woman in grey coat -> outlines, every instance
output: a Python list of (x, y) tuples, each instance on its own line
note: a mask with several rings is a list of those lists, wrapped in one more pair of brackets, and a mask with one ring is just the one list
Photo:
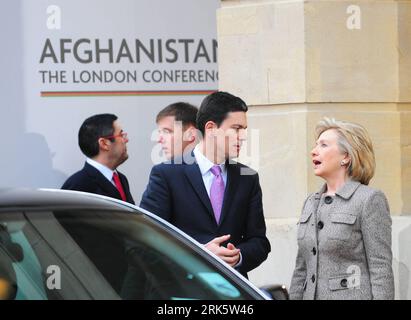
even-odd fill
[(375, 169), (375, 158), (370, 137), (364, 128), (356, 124), (325, 118), (316, 127), (317, 140), (314, 148), (311, 152), (314, 174), (324, 179), (325, 183), (321, 189), (306, 199), (298, 225), (298, 250), (295, 268), (290, 287), (290, 299), (394, 299), (394, 284), (392, 266), (391, 235), (391, 220), (387, 199), (383, 193), (368, 186), (369, 181), (373, 177)]

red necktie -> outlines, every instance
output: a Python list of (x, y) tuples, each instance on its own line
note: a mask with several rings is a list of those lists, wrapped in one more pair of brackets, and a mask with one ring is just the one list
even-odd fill
[(114, 172), (113, 175), (113, 179), (115, 183), (116, 187), (120, 194), (123, 201), (126, 201), (126, 196), (123, 188), (120, 181), (119, 176), (117, 172)]

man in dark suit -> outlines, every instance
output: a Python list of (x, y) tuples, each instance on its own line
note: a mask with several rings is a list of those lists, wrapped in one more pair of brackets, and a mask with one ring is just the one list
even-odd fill
[(83, 122), (78, 134), (78, 142), (81, 150), (87, 158), (83, 169), (77, 172), (67, 179), (61, 189), (83, 191), (108, 196), (134, 204), (126, 176), (117, 171), (117, 167), (127, 160), (128, 156), (126, 143), (128, 142), (127, 135), (123, 130), (115, 115), (111, 114), (99, 114), (90, 117)]
[[(82, 191), (111, 197), (134, 204), (126, 176), (117, 171), (117, 167), (128, 159), (127, 146), (128, 139), (115, 115), (111, 114), (97, 114), (86, 119), (80, 127), (78, 135), (78, 142), (81, 150), (87, 158), (83, 169), (75, 173), (63, 184), (62, 189)], [(87, 254), (100, 271), (106, 278), (116, 291), (120, 293), (124, 285), (124, 281), (128, 266), (126, 252), (118, 248), (125, 247), (124, 241), (115, 236), (91, 225), (83, 224), (76, 225), (73, 221), (63, 219), (61, 222), (72, 237)]]
[(245, 275), (264, 261), (270, 251), (270, 245), (267, 236), (262, 204), (262, 194), (257, 173), (249, 168), (231, 159), (238, 157), (241, 145), (246, 138), (245, 133), (247, 126), (246, 113), (248, 109), (244, 101), (226, 92), (216, 92), (204, 98), (197, 115), (197, 126), (203, 137), (189, 157), (184, 156), (183, 159), (176, 159), (154, 166), (151, 172), (148, 185), (143, 195), (140, 206), (167, 220), (203, 244), (211, 251)]

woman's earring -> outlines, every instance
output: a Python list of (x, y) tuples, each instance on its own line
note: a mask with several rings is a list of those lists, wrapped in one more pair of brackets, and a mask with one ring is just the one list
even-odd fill
[(346, 162), (342, 160), (340, 163), (341, 166), (343, 166), (347, 163)]

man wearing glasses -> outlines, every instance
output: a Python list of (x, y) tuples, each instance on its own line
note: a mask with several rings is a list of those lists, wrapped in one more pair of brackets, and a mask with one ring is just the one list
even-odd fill
[(129, 184), (126, 176), (117, 171), (117, 167), (128, 159), (127, 146), (128, 139), (127, 134), (122, 129), (115, 115), (111, 114), (97, 114), (86, 119), (81, 126), (78, 135), (78, 140), (80, 148), (83, 153), (87, 158), (83, 169), (77, 172), (67, 179), (61, 189), (83, 191), (107, 196), (135, 204), (129, 189)]

